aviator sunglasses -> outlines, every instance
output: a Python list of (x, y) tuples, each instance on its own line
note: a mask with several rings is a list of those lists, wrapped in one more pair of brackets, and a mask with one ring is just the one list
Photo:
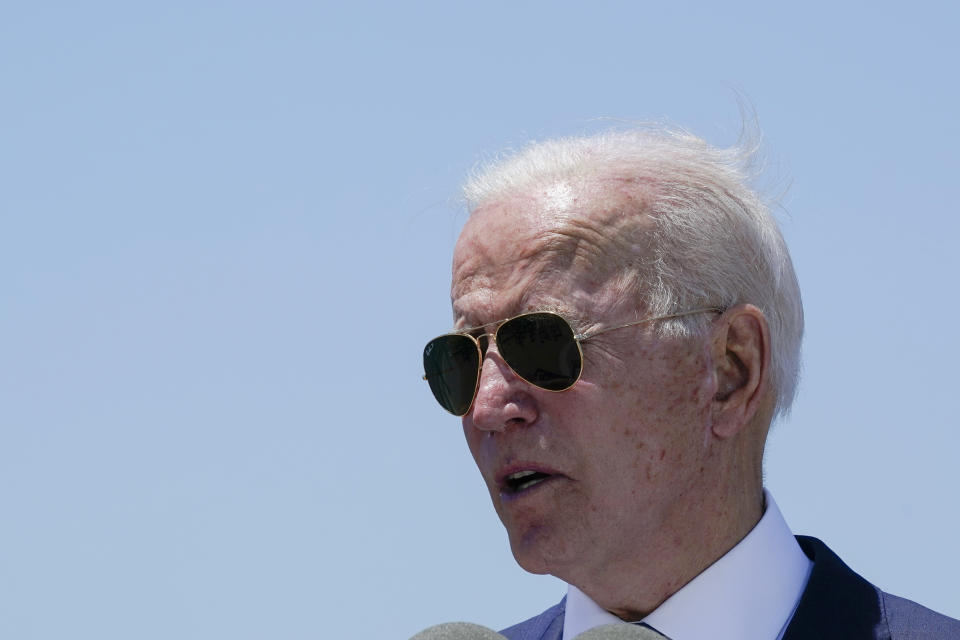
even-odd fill
[(708, 312), (723, 313), (720, 308), (703, 308), (679, 313), (648, 318), (583, 334), (575, 333), (569, 323), (562, 316), (549, 312), (534, 312), (440, 336), (427, 343), (423, 352), (424, 374), (436, 399), (442, 407), (453, 415), (462, 416), (469, 412), (477, 392), (484, 355), (489, 342), (489, 335), (484, 328), (498, 325), (493, 335), (499, 354), (514, 373), (527, 382), (541, 389), (558, 392), (572, 388), (580, 378), (583, 364), (582, 342), (604, 333), (636, 325)]

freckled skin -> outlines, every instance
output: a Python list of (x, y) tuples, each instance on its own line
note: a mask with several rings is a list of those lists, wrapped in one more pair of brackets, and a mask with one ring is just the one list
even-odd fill
[[(742, 481), (731, 473), (730, 456), (717, 454), (722, 444), (710, 432), (716, 383), (710, 349), (703, 339), (659, 338), (651, 325), (639, 325), (603, 334), (583, 343), (584, 367), (580, 382), (561, 394), (538, 389), (515, 376), (491, 344), (484, 360), (477, 397), (463, 421), (464, 434), (520, 565), (533, 573), (551, 573), (581, 588), (605, 608), (626, 619), (647, 613), (731, 546), (726, 539), (744, 534), (760, 515), (744, 529), (743, 514), (734, 508), (740, 523), (721, 521), (724, 501), (719, 493)], [(625, 298), (610, 270), (586, 258), (606, 255), (626, 235), (617, 210), (637, 207), (638, 194), (617, 192), (600, 200), (590, 185), (578, 187), (567, 211), (534, 192), (483, 205), (470, 216), (455, 249), (452, 294), (457, 327), (476, 326), (532, 310), (550, 309), (588, 324), (577, 330), (621, 324), (645, 316), (641, 301)], [(515, 464), (540, 465), (561, 476), (516, 499), (503, 497), (495, 474)], [(574, 258), (552, 251), (559, 239), (565, 248), (575, 247)]]

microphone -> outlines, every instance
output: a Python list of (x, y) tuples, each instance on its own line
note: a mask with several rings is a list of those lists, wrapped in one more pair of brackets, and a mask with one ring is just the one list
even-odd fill
[(574, 640), (666, 640), (665, 636), (648, 627), (631, 624), (614, 623), (595, 627), (584, 632), (576, 636)]
[(487, 627), (481, 625), (465, 622), (448, 622), (436, 625), (423, 630), (414, 635), (410, 640), (507, 640), (506, 637)]

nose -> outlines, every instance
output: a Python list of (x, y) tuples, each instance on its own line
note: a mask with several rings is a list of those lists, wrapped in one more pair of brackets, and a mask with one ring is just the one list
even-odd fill
[(538, 414), (536, 397), (531, 393), (532, 385), (517, 376), (496, 351), (495, 347), (491, 345), (484, 356), (476, 395), (471, 410), (464, 418), (465, 423), (471, 423), (477, 429), (490, 432), (503, 431), (509, 426), (522, 426), (534, 422)]

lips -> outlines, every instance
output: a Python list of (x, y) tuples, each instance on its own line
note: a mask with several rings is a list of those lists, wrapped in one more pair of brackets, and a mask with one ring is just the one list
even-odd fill
[(516, 465), (511, 468), (503, 471), (497, 475), (497, 482), (501, 495), (508, 496), (516, 496), (528, 492), (550, 480), (561, 476), (553, 471), (537, 466)]
[(526, 470), (508, 475), (505, 479), (506, 488), (511, 493), (519, 493), (545, 480), (551, 476), (542, 472), (531, 470)]

